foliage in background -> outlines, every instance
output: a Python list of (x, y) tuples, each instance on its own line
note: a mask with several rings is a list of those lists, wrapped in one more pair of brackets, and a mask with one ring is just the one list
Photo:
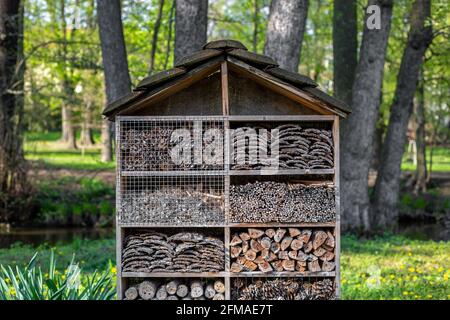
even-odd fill
[(51, 250), (48, 271), (44, 273), (41, 268), (37, 264), (37, 253), (34, 254), (27, 266), (22, 268), (18, 266), (15, 267), (0, 265), (0, 300), (112, 300), (115, 296), (115, 291), (113, 277), (108, 270), (98, 273), (96, 271), (91, 275), (84, 276), (81, 269), (75, 263), (73, 257), (70, 263), (63, 271), (59, 271), (56, 267), (55, 252)]

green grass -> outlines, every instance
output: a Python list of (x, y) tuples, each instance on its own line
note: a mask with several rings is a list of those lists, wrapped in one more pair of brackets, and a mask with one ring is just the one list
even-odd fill
[[(433, 158), (432, 171), (446, 172), (450, 172), (450, 147), (436, 147), (433, 151)], [(402, 163), (402, 170), (409, 171), (415, 171), (416, 167), (412, 161), (408, 161), (407, 157), (407, 153), (405, 152)], [(427, 164), (427, 168), (429, 168), (430, 162), (430, 148), (427, 148), (426, 156)]]
[[(115, 161), (104, 163), (100, 161), (100, 148), (98, 145), (88, 148), (84, 148), (80, 147), (76, 150), (67, 150), (64, 145), (64, 144), (59, 141), (60, 137), (60, 133), (54, 132), (48, 133), (27, 133), (24, 146), (26, 159), (29, 160), (38, 162), (42, 164), (47, 168), (85, 170), (110, 170), (115, 168)], [(98, 134), (94, 136), (94, 141), (98, 143), (99, 139)]]
[[(450, 275), (450, 242), (442, 242), (413, 240), (398, 236), (388, 236), (371, 240), (362, 240), (346, 235), (342, 240), (341, 270), (342, 274), (342, 299), (450, 299), (450, 285), (448, 279)], [(70, 244), (56, 246), (56, 253), (59, 266), (63, 267), (70, 261), (74, 252), (76, 259), (87, 273), (108, 268), (114, 273), (115, 269), (110, 266), (109, 261), (114, 262), (114, 239), (104, 240), (76, 240)], [(16, 245), (8, 249), (0, 249), (0, 264), (25, 265), (37, 249), (28, 246)], [(37, 248), (45, 268), (50, 254), (50, 247), (45, 244)]]
[(344, 236), (342, 241), (341, 270), (342, 295), (343, 299), (429, 299), (450, 299), (450, 285), (449, 281), (450, 271), (450, 242), (442, 242), (414, 240), (399, 236), (392, 236), (369, 240), (362, 240), (349, 236)]

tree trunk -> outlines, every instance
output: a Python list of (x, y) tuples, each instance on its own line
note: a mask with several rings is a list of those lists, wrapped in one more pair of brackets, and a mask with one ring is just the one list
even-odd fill
[(161, 23), (164, 4), (165, 0), (160, 0), (159, 2), (159, 6), (157, 18), (154, 25), (153, 34), (152, 40), (151, 55), (149, 70), (149, 74), (152, 74), (153, 70), (154, 70), (155, 58), (157, 46), (158, 36)]
[[(379, 5), (381, 17), (380, 29), (369, 29), (365, 23), (358, 65), (356, 70), (352, 96), (352, 112), (349, 116), (344, 127), (342, 148), (341, 175), (341, 190), (342, 226), (344, 230), (353, 230), (358, 231), (370, 229), (369, 212), (368, 175), (372, 157), (372, 145), (376, 123), (379, 114), (380, 94), (382, 84), (385, 58), (388, 38), (390, 30), (393, 2), (385, 0), (370, 0), (369, 4)], [(364, 22), (369, 17), (365, 16)]]
[[(23, 153), (23, 128), (22, 124), (23, 112), (23, 76), (24, 72), (23, 45), (23, 2), (14, 0), (1, 0), (0, 6), (0, 118), (0, 220), (8, 221), (9, 215), (12, 209), (9, 208), (10, 200), (15, 201), (18, 192), (23, 192), (27, 186), (26, 179), (26, 168)], [(22, 212), (15, 210), (14, 213)]]
[(176, 0), (175, 29), (175, 37), (174, 60), (176, 62), (181, 58), (196, 51), (200, 50), (207, 40), (207, 24), (208, 0)]
[(259, 33), (258, 29), (259, 19), (259, 9), (258, 0), (253, 0), (254, 9), (253, 16), (253, 52), (257, 53), (258, 37), (258, 33)]
[(373, 209), (373, 222), (383, 229), (395, 227), (398, 216), (398, 212), (397, 203), (400, 189), (401, 163), (406, 141), (406, 133), (409, 119), (411, 115), (414, 95), (416, 91), (419, 72), (423, 59), (424, 54), (432, 39), (432, 32), (431, 25), (428, 25), (426, 21), (431, 18), (430, 11), (430, 0), (416, 0), (412, 6), (410, 18), (411, 24), (406, 47), (404, 50), (401, 64), (397, 79), (397, 84), (390, 115), (390, 119), (386, 137), (383, 145), (382, 160), (376, 183), (372, 211)]
[(422, 69), (419, 76), (419, 81), (417, 93), (416, 110), (415, 114), (416, 114), (417, 129), (416, 130), (417, 159), (416, 176), (416, 181), (414, 189), (414, 194), (422, 193), (426, 192), (427, 178), (426, 153), (425, 128), (425, 113), (424, 90), (424, 86), (423, 69)]
[(356, 0), (334, 0), (333, 23), (333, 56), (334, 72), (333, 77), (334, 95), (351, 106), (352, 94), (352, 90), (357, 62), (357, 25)]
[(271, 57), (277, 61), (281, 67), (294, 72), (298, 72), (298, 68), (300, 61), (301, 50), (304, 32), (306, 23), (308, 7), (308, 0), (300, 0), (296, 1), (284, 0), (272, 0), (270, 8), (270, 12), (265, 43), (264, 54)]
[(169, 14), (169, 24), (168, 31), (166, 48), (166, 52), (163, 69), (166, 70), (168, 67), (169, 58), (171, 54), (172, 50), (171, 49), (172, 38), (172, 34), (174, 18), (173, 19), (175, 8), (175, 4), (176, 0), (172, 0), (172, 3), (171, 8)]
[(92, 102), (87, 100), (86, 104), (86, 108), (85, 110), (83, 122), (80, 135), (80, 143), (85, 146), (90, 146), (94, 145), (94, 142), (92, 130)]
[[(65, 97), (61, 107), (62, 127), (62, 141), (66, 144), (66, 148), (71, 149), (76, 149), (76, 131), (73, 122), (72, 110), (71, 110), (73, 98), (73, 90), (71, 80), (69, 74), (69, 68), (67, 67), (68, 55), (67, 43), (68, 39), (67, 34), (67, 26), (66, 19), (65, 0), (60, 0), (61, 18), (61, 27), (63, 35), (62, 42), (62, 52), (60, 58), (62, 61), (63, 70), (62, 73), (62, 82), (63, 90)], [(74, 18), (75, 21), (75, 15)]]
[(384, 125), (380, 124), (376, 126), (376, 127), (374, 135), (373, 144), (372, 157), (371, 164), (371, 168), (373, 171), (377, 171), (381, 162), (381, 151), (382, 147), (384, 130)]
[[(107, 104), (111, 103), (126, 94), (130, 92), (131, 86), (131, 82), (128, 70), (128, 66), (126, 50), (123, 33), (121, 14), (120, 0), (97, 0), (98, 20), (104, 70), (106, 101)], [(102, 161), (112, 161), (111, 130), (105, 130), (111, 126), (103, 122), (102, 131)]]

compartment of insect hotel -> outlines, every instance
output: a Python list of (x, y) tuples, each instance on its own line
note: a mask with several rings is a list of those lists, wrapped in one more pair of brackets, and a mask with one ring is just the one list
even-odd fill
[(139, 229), (127, 228), (122, 242), (121, 269), (122, 273), (128, 276), (132, 276), (137, 274), (196, 273), (218, 273), (225, 270), (225, 258), (224, 235), (222, 228), (210, 228), (206, 229), (188, 228), (157, 228), (149, 229), (145, 228)]
[(281, 226), (282, 227), (258, 228), (251, 227), (247, 228), (231, 228), (230, 252), (231, 262), (230, 271), (237, 276), (246, 275), (253, 275), (258, 273), (275, 274), (287, 274), (295, 272), (305, 275), (315, 275), (334, 276), (335, 264), (335, 250), (336, 246), (334, 229), (321, 227), (306, 228)]
[(224, 201), (224, 175), (202, 175), (182, 175), (170, 176), (164, 175), (142, 176), (131, 176), (123, 177), (121, 186), (119, 214), (120, 223), (128, 225), (155, 225), (159, 226), (166, 225), (178, 225), (182, 226), (191, 225), (221, 225), (225, 224)]
[(333, 299), (339, 296), (339, 238), (339, 121), (350, 113), (347, 106), (319, 89), (313, 79), (283, 69), (271, 58), (250, 52), (243, 44), (232, 40), (220, 40), (207, 43), (201, 50), (178, 60), (172, 69), (153, 74), (141, 81), (131, 93), (108, 105), (102, 114), (115, 123), (117, 174), (116, 184), (117, 276), (118, 298), (130, 300), (221, 299), (257, 300), (262, 299), (289, 299), (296, 300)]
[(225, 300), (225, 282), (223, 278), (131, 278), (127, 280), (127, 284), (123, 294), (125, 300)]
[(335, 299), (335, 287), (333, 278), (252, 278), (241, 278), (232, 278), (231, 285), (231, 298), (235, 300), (331, 300)]

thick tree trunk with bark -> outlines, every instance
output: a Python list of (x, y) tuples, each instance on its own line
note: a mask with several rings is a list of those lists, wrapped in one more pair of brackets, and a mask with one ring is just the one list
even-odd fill
[(349, 116), (344, 127), (341, 164), (341, 189), (342, 227), (346, 230), (370, 230), (368, 183), (368, 175), (372, 157), (372, 145), (376, 123), (378, 118), (380, 101), (380, 92), (382, 85), (384, 66), (387, 44), (391, 23), (393, 0), (370, 0), (368, 4), (380, 6), (381, 22), (380, 29), (368, 29), (366, 22), (367, 16), (364, 20), (365, 25), (358, 64), (356, 71), (352, 95), (352, 112)]
[(334, 0), (333, 23), (333, 52), (334, 74), (333, 84), (334, 88), (334, 95), (338, 98), (344, 101), (351, 106), (353, 84), (357, 62), (357, 23), (356, 0)]
[(23, 131), (22, 123), (23, 107), (23, 75), (24, 71), (23, 48), (23, 3), (15, 0), (2, 0), (0, 3), (0, 220), (7, 220), (11, 210), (9, 207), (10, 201), (15, 201), (14, 197), (17, 193), (25, 191), (26, 186), (26, 172), (25, 161), (23, 155), (23, 139), (22, 135)]
[(400, 188), (401, 162), (406, 141), (406, 133), (409, 119), (412, 113), (413, 101), (414, 95), (416, 91), (419, 71), (423, 61), (423, 57), (425, 52), (432, 40), (432, 29), (427, 20), (431, 18), (430, 11), (430, 0), (416, 0), (413, 5), (411, 11), (411, 25), (408, 37), (408, 42), (404, 50), (401, 64), (397, 79), (397, 85), (391, 110), (390, 119), (387, 134), (383, 145), (382, 160), (376, 183), (372, 211), (373, 221), (378, 227), (383, 229), (395, 227), (398, 216), (398, 211), (397, 204)]
[(176, 0), (175, 27), (175, 37), (174, 60), (176, 62), (181, 58), (196, 51), (200, 50), (207, 40), (207, 24), (208, 0)]
[(416, 173), (416, 181), (414, 189), (414, 194), (422, 193), (426, 192), (427, 182), (426, 152), (425, 129), (425, 112), (424, 85), (423, 70), (421, 70), (419, 77), (419, 83), (416, 98), (415, 110), (417, 127), (416, 132), (416, 143), (417, 149), (416, 160), (417, 164)]
[[(126, 50), (123, 33), (121, 14), (120, 0), (97, 0), (98, 21), (102, 52), (105, 82), (106, 100), (107, 104), (111, 103), (131, 91), (131, 82), (129, 74)], [(111, 127), (109, 123), (104, 123), (102, 131), (102, 161), (112, 161), (112, 155), (111, 130), (106, 129)]]
[(307, 16), (308, 6), (308, 0), (300, 0), (296, 1), (286, 0), (272, 0), (270, 8), (270, 14), (267, 29), (265, 46), (264, 50), (264, 54), (273, 58), (280, 64), (280, 67), (294, 72), (298, 72), (298, 68), (300, 61), (301, 49)]
[(86, 101), (85, 113), (84, 114), (82, 126), (80, 136), (80, 143), (84, 146), (90, 146), (94, 145), (94, 142), (92, 128), (92, 109), (93, 105), (91, 101)]

